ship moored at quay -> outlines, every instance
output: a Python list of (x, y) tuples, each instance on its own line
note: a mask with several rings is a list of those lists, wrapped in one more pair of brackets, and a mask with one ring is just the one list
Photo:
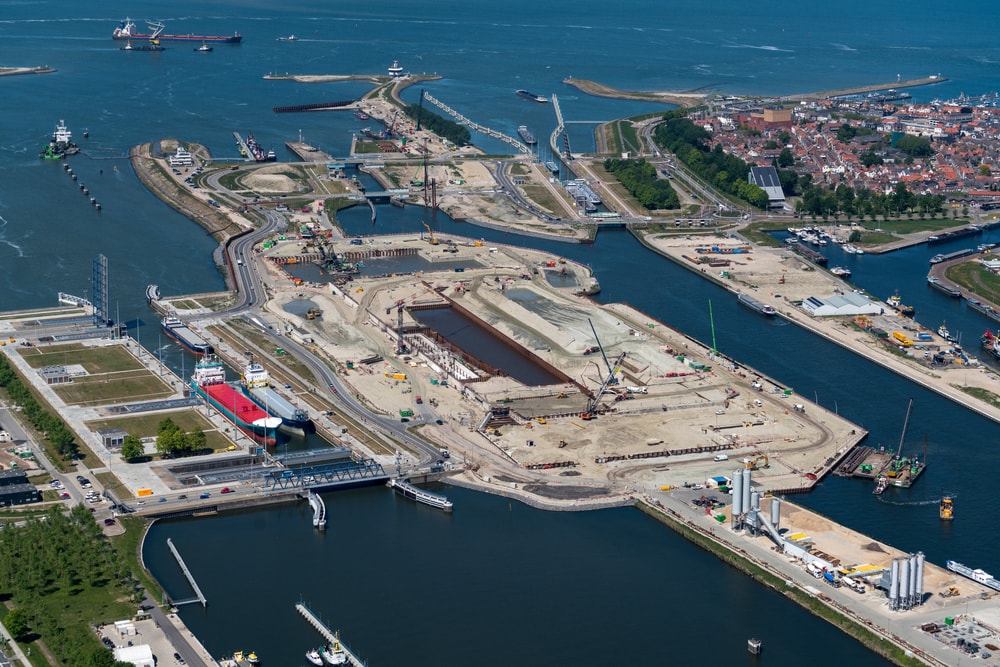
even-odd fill
[(405, 480), (395, 478), (391, 478), (386, 484), (400, 495), (415, 501), (447, 512), (451, 512), (453, 508), (453, 503), (444, 496), (425, 491), (411, 484)]
[(161, 328), (167, 335), (178, 342), (191, 352), (200, 355), (209, 355), (214, 353), (214, 347), (201, 336), (189, 328), (186, 323), (174, 316), (166, 316), (161, 321)]
[(314, 430), (314, 426), (307, 412), (294, 406), (283, 397), (272, 389), (269, 373), (262, 365), (252, 361), (245, 368), (241, 377), (241, 383), (244, 391), (251, 400), (270, 414), (280, 417), (282, 422), (280, 429), (299, 434)]
[(283, 421), (279, 418), (271, 415), (235, 388), (226, 382), (226, 371), (222, 363), (213, 355), (209, 355), (198, 362), (190, 381), (191, 387), (197, 394), (207, 400), (214, 408), (222, 413), (240, 429), (257, 441), (271, 447), (277, 443), (276, 431)]
[(947, 569), (962, 575), (994, 590), (1000, 591), (1000, 582), (990, 574), (981, 569), (974, 569), (952, 560), (947, 560), (946, 565)]

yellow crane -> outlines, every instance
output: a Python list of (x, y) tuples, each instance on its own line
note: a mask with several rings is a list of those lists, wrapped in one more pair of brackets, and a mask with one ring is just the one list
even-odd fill
[(427, 223), (422, 221), (423, 226), (425, 227), (428, 233), (429, 237), (429, 242), (433, 245), (438, 245), (439, 241), (434, 235), (432, 230)]

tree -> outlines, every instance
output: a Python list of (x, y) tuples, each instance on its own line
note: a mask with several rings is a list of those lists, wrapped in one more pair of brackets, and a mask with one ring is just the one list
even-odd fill
[(790, 149), (786, 147), (781, 150), (777, 159), (778, 166), (784, 168), (790, 167), (794, 165), (794, 157)]
[(124, 460), (128, 461), (139, 458), (144, 455), (144, 445), (139, 437), (131, 434), (125, 437), (121, 450), (121, 456)]
[(979, 174), (982, 176), (987, 177), (991, 176), (991, 169), (989, 165), (984, 163), (979, 166)]
[(26, 641), (30, 634), (30, 628), (28, 621), (27, 614), (21, 609), (15, 608), (7, 613), (2, 622), (13, 638), (17, 641)]

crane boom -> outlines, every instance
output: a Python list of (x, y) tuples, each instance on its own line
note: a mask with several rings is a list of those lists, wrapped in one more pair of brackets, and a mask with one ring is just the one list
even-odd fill
[(912, 397), (909, 400), (903, 427), (900, 438), (900, 440), (896, 455), (897, 459), (901, 455), (901, 451), (903, 446), (907, 427), (912, 407), (913, 401)]
[(613, 373), (611, 365), (609, 362), (602, 344), (596, 332), (596, 330), (591, 319), (587, 318), (591, 328), (598, 346), (600, 352), (607, 367), (609, 377), (613, 377)]
[[(609, 373), (596, 393), (588, 402), (587, 411), (586, 415), (591, 415), (596, 408), (602, 396), (609, 385), (618, 383), (609, 364)], [(615, 367), (619, 366), (627, 354), (623, 351), (616, 360)]]

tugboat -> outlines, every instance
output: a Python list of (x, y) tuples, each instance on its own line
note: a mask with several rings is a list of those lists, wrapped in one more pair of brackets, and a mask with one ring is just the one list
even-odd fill
[(951, 334), (944, 321), (937, 331), (938, 335), (944, 339), (949, 342), (954, 342), (954, 339)]
[(876, 486), (872, 493), (875, 495), (882, 495), (888, 486), (888, 477), (882, 474), (877, 477)]
[(952, 498), (948, 496), (943, 496), (940, 502), (939, 509), (939, 516), (942, 520), (949, 521), (953, 520), (954, 517), (953, 512), (953, 502)]
[(904, 305), (901, 300), (901, 297), (898, 292), (898, 291), (887, 299), (887, 304), (894, 309), (901, 315), (912, 317), (915, 313), (914, 306)]
[(208, 46), (206, 42), (203, 42), (201, 46), (194, 49), (197, 52), (212, 52), (214, 47)]
[(311, 649), (305, 653), (305, 657), (307, 661), (316, 666), (321, 667), (324, 663), (324, 662), (320, 654), (319, 650), (314, 648), (315, 649)]
[(335, 639), (333, 644), (320, 649), (320, 653), (323, 659), (327, 664), (334, 665), (343, 665), (348, 663), (348, 659), (346, 653), (339, 643), (339, 637), (335, 634)]

